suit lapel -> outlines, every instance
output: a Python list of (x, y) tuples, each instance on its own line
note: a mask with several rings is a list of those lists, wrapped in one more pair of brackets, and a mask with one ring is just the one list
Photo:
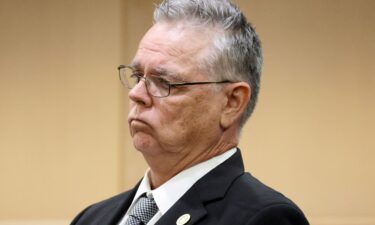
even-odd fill
[(179, 218), (180, 217), (185, 214), (190, 214), (190, 219), (185, 225), (191, 225), (196, 224), (208, 213), (205, 207), (205, 203), (212, 201), (219, 200), (224, 197), (226, 192), (236, 178), (244, 173), (244, 168), (241, 154), (238, 148), (236, 153), (223, 163), (211, 171), (199, 180), (160, 218), (156, 225), (174, 225)]
[(200, 219), (206, 215), (206, 210), (194, 189), (190, 189), (186, 194), (182, 196), (180, 200), (175, 203), (160, 219), (156, 224), (157, 225), (165, 225), (176, 224), (176, 221), (183, 215), (188, 214), (190, 217), (190, 221), (186, 224), (194, 224)]
[(119, 200), (118, 203), (113, 205), (113, 207), (109, 208), (105, 214), (100, 218), (96, 224), (101, 225), (117, 225), (122, 218), (125, 214), (127, 210), (130, 206), (138, 188), (140, 181), (134, 188), (120, 195), (122, 195), (123, 196), (119, 196)]

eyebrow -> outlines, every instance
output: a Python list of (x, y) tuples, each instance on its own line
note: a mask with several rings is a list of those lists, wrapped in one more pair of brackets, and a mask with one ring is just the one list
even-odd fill
[[(157, 76), (165, 77), (169, 77), (172, 79), (181, 81), (183, 79), (177, 75), (179, 74), (177, 73), (173, 73), (166, 69), (158, 66), (159, 67), (153, 67), (149, 69), (149, 74)], [(144, 70), (144, 67), (138, 62), (133, 62), (128, 65), (135, 70)]]
[(151, 68), (150, 71), (151, 74), (161, 76), (172, 76), (173, 78), (173, 74), (172, 74), (167, 70), (163, 68), (159, 67), (155, 67), (157, 68)]
[(142, 68), (141, 64), (137, 62), (132, 62), (129, 64), (129, 68), (130, 67), (133, 69), (137, 70), (141, 70)]
[(178, 75), (180, 74), (176, 72), (172, 72), (164, 68), (160, 67), (157, 67), (155, 68), (150, 69), (150, 74), (153, 75), (159, 76), (161, 77), (165, 77), (169, 80), (173, 82), (184, 82), (184, 79)]

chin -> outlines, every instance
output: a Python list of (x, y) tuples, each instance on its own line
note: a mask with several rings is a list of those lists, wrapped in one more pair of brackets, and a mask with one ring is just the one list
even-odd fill
[(147, 154), (150, 155), (156, 154), (155, 149), (157, 149), (155, 142), (155, 140), (146, 135), (141, 135), (137, 134), (133, 136), (133, 144), (136, 149), (143, 154)]

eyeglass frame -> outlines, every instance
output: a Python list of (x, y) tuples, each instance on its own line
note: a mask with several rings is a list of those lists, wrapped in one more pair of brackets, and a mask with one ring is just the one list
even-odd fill
[(134, 75), (140, 80), (132, 87), (130, 87), (126, 78), (122, 78), (121, 71), (121, 69), (125, 69), (127, 68), (133, 70), (134, 70), (131, 66), (119, 65), (117, 69), (118, 69), (119, 73), (119, 78), (122, 84), (122, 85), (127, 86), (127, 88), (131, 90), (133, 88), (143, 79), (145, 82), (147, 92), (151, 95), (155, 97), (160, 98), (169, 97), (171, 88), (183, 86), (201, 85), (210, 84), (219, 84), (232, 83), (236, 83), (234, 82), (229, 80), (215, 81), (210, 81), (192, 82), (187, 82), (171, 83), (167, 81), (166, 80), (166, 85), (168, 85), (168, 93), (164, 96), (156, 96), (149, 91), (148, 82), (153, 82), (149, 78), (135, 74)]

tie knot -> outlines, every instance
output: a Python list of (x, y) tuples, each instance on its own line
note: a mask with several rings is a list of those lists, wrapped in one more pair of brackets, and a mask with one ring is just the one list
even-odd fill
[[(129, 215), (128, 223), (125, 224), (147, 224), (151, 218), (155, 215), (158, 210), (158, 208), (153, 198), (151, 197), (147, 197), (143, 194), (138, 200), (131, 211)], [(140, 221), (143, 223), (136, 223), (130, 222), (135, 219)]]

